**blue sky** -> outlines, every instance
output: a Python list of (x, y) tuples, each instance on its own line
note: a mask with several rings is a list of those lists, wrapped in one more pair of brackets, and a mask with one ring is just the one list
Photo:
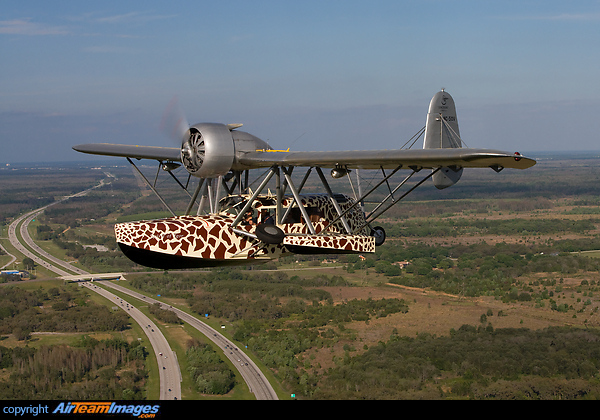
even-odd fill
[(384, 149), (398, 148), (423, 126), (430, 98), (442, 87), (452, 94), (457, 105), (462, 138), (468, 146), (527, 152), (580, 150), (600, 150), (594, 112), (600, 89), (597, 72), (600, 67), (600, 1), (487, 1), (483, 0), (343, 1), (326, 0), (284, 1), (87, 1), (3, 0), (0, 14), (0, 162), (79, 160), (87, 157), (70, 150), (73, 144), (92, 142), (161, 145), (175, 145), (159, 129), (161, 117), (170, 100), (176, 96), (190, 123), (203, 122), (244, 123), (244, 129), (270, 142), (273, 147), (300, 150)]

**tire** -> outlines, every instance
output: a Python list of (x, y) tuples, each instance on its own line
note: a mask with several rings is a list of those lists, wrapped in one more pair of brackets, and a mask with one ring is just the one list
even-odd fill
[(386, 236), (385, 230), (382, 227), (379, 226), (375, 227), (371, 230), (371, 236), (375, 236), (375, 244), (376, 246), (380, 246), (385, 242)]
[(257, 225), (257, 227), (254, 233), (255, 233), (258, 239), (265, 243), (270, 244), (278, 244), (282, 242), (286, 234), (278, 227), (274, 225), (261, 223)]

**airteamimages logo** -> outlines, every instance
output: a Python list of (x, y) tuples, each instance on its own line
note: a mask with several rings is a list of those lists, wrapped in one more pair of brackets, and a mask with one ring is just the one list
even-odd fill
[(129, 414), (138, 418), (154, 418), (160, 409), (160, 405), (140, 404), (121, 404), (114, 402), (61, 402), (52, 412), (52, 414)]

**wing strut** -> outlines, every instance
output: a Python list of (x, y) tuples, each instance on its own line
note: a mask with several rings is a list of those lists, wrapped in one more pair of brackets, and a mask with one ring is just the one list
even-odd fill
[(366, 193), (356, 200), (354, 204), (353, 204), (332, 221), (330, 223), (327, 228), (323, 230), (323, 233), (331, 226), (341, 218), (351, 211), (355, 207), (359, 205), (372, 193), (380, 186), (395, 174), (395, 173), (402, 168), (402, 165), (397, 166), (392, 172), (379, 182)]
[(339, 204), (335, 198), (329, 185), (320, 167), (316, 167), (317, 172), (329, 196), (331, 201), (339, 216), (345, 229), (348, 234), (352, 234), (352, 230), (350, 228), (346, 219), (342, 214), (342, 211)]
[[(303, 188), (308, 178), (312, 171), (313, 167), (309, 167), (304, 177), (296, 191), (296, 194), (292, 193), (294, 197), (294, 202), (291, 203), (288, 207), (282, 218), (282, 220), (286, 220), (295, 202), (296, 203), (297, 203), (299, 207), (303, 207), (301, 201), (296, 201), (296, 196), (299, 195)], [(293, 168), (292, 166), (289, 171), (288, 175), (291, 176)], [(293, 184), (291, 184), (290, 188), (293, 188)], [(289, 180), (287, 184), (290, 184)]]
[[(154, 187), (156, 184), (158, 177), (161, 168), (165, 171), (169, 173), (169, 174), (183, 190), (187, 193), (189, 197), (193, 197), (192, 196), (187, 189), (187, 186), (184, 186), (174, 174), (173, 174), (171, 169), (167, 169), (167, 165), (165, 164), (161, 161), (159, 161), (159, 166), (157, 170), (157, 172), (154, 183)], [(187, 184), (189, 184), (190, 177), (191, 175), (188, 178)]]
[[(395, 187), (393, 191), (390, 188), (388, 183), (388, 187), (389, 193), (364, 219), (368, 220), (370, 216), (374, 214), (387, 200), (391, 198), (394, 205), (396, 201), (392, 195), (400, 188), (405, 185), (407, 181), (411, 179), (413, 175), (421, 170), (416, 167), (406, 178)], [(399, 201), (400, 201), (407, 193), (401, 197)], [(380, 213), (381, 215), (385, 210)]]
[[(272, 177), (277, 171), (278, 167), (275, 165), (270, 168), (269, 172), (267, 175), (263, 180), (259, 186), (248, 200), (240, 212), (230, 226), (233, 229), (237, 231), (236, 227), (249, 209), (256, 198), (260, 194)], [(247, 231), (242, 233), (247, 234)]]
[(143, 174), (139, 169), (133, 162), (129, 157), (126, 157), (127, 161), (132, 165), (137, 172), (142, 178), (151, 190), (152, 190), (162, 203), (173, 216), (173, 218), (177, 216), (160, 195), (156, 189), (154, 187)]
[[(299, 196), (299, 191), (295, 188), (290, 175), (291, 169), (289, 173), (282, 167), (286, 181), (294, 197), (295, 202), (297, 203), (301, 213), (305, 221), (311, 235), (315, 235), (316, 233), (314, 227), (304, 206)], [(284, 217), (282, 220), (284, 220), (293, 205), (293, 202), (288, 208)], [(310, 172), (310, 168), (306, 176), (302, 182), (301, 186), (303, 186), (306, 179)]]
[(408, 181), (414, 174), (421, 169), (416, 168), (412, 170), (414, 171), (404, 179), (377, 207), (366, 216), (366, 220), (364, 224), (355, 230), (354, 232), (358, 232), (370, 224), (393, 206), (401, 201), (405, 197), (430, 178), (442, 168), (438, 167), (420, 181), (401, 196), (398, 200), (393, 202), (377, 213), (376, 212), (377, 208), (378, 209), (388, 200), (392, 193), (396, 191)]
[(185, 212), (186, 216), (190, 214), (192, 208), (195, 203), (198, 196), (203, 186), (205, 179), (201, 178), (199, 181), (195, 191), (191, 199)]

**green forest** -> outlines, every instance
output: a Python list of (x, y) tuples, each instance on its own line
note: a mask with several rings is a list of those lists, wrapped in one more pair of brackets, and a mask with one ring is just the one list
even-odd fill
[(145, 399), (144, 389), (147, 373), (144, 366), (147, 350), (137, 342), (129, 343), (119, 339), (100, 341), (84, 336), (74, 345), (43, 346), (39, 348), (21, 347), (9, 348), (0, 346), (0, 367), (9, 374), (0, 381), (0, 399), (81, 399), (85, 400), (118, 399)]
[(187, 344), (186, 357), (188, 364), (188, 370), (194, 384), (196, 391), (202, 394), (215, 395), (223, 395), (232, 390), (235, 384), (235, 374), (226, 364), (216, 352), (212, 349), (210, 345), (202, 343), (197, 340), (190, 340)]
[(72, 284), (71, 287), (52, 287), (47, 290), (41, 289), (30, 291), (18, 287), (10, 286), (0, 288), (0, 334), (15, 334), (19, 340), (29, 338), (32, 332), (45, 331), (62, 332), (121, 331), (129, 327), (129, 318), (123, 311), (112, 311), (105, 306), (93, 303), (86, 298), (85, 292)]
[(415, 338), (392, 335), (389, 340), (367, 350), (364, 354), (352, 357), (348, 355), (325, 374), (323, 379), (307, 373), (299, 382), (304, 385), (304, 392), (316, 399), (433, 399), (456, 398), (509, 400), (514, 399), (542, 400), (553, 399), (600, 399), (600, 383), (597, 378), (600, 365), (600, 332), (593, 330), (582, 330), (559, 327), (535, 331), (524, 329), (488, 329), (465, 325), (444, 337), (434, 337), (424, 332)]

